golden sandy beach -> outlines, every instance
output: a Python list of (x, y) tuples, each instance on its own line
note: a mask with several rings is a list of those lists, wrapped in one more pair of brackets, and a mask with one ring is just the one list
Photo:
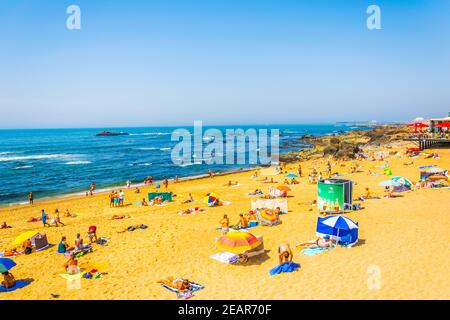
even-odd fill
[[(277, 247), (281, 242), (289, 242), (291, 246), (314, 238), (318, 212), (317, 207), (307, 203), (317, 199), (317, 186), (308, 182), (306, 177), (313, 165), (324, 169), (325, 159), (303, 162), (303, 175), (299, 184), (293, 186), (288, 199), (289, 213), (281, 216), (283, 224), (272, 227), (259, 226), (249, 230), (253, 234), (263, 236), (269, 259), (255, 259), (250, 265), (238, 266), (222, 264), (208, 257), (217, 252), (214, 240), (222, 234), (216, 229), (223, 215), (228, 214), (232, 223), (237, 222), (239, 213), (249, 212), (251, 197), (246, 194), (258, 188), (266, 193), (269, 185), (260, 181), (271, 170), (262, 169), (259, 179), (251, 179), (252, 171), (169, 184), (169, 190), (177, 194), (173, 202), (165, 206), (143, 207), (132, 203), (140, 200), (156, 187), (143, 187), (139, 196), (131, 189), (125, 190), (127, 207), (110, 209), (108, 194), (37, 202), (32, 206), (1, 207), (0, 222), (5, 221), (14, 228), (0, 230), (0, 251), (12, 247), (12, 240), (23, 231), (36, 230), (47, 235), (49, 242), (56, 245), (64, 234), (72, 245), (78, 231), (85, 237), (89, 225), (97, 225), (99, 236), (111, 238), (107, 246), (94, 245), (94, 252), (80, 258), (79, 264), (103, 265), (108, 274), (98, 279), (81, 279), (81, 290), (68, 289), (66, 282), (59, 274), (64, 273), (63, 264), (67, 259), (56, 253), (56, 246), (47, 250), (14, 258), (18, 265), (11, 271), (17, 279), (33, 278), (33, 282), (25, 288), (8, 293), (0, 293), (0, 299), (55, 299), (52, 294), (60, 296), (56, 299), (176, 299), (176, 295), (160, 286), (157, 281), (168, 276), (183, 277), (204, 285), (204, 289), (195, 293), (194, 299), (450, 299), (449, 251), (450, 235), (450, 189), (424, 189), (403, 193), (402, 197), (363, 201), (364, 209), (346, 214), (350, 219), (359, 222), (359, 244), (351, 248), (337, 248), (312, 257), (301, 254), (299, 249), (294, 250), (294, 261), (301, 264), (301, 268), (296, 272), (269, 277), (269, 270), (278, 264)], [(336, 165), (333, 169), (356, 182), (353, 198), (360, 196), (366, 187), (382, 196), (384, 189), (377, 184), (389, 177), (368, 175), (367, 169), (382, 174), (381, 161), (360, 161), (362, 173), (349, 174), (351, 161), (347, 161), (345, 167)], [(413, 165), (403, 165), (411, 159), (391, 157), (389, 161), (395, 175), (404, 176), (412, 181), (417, 181), (419, 176), (418, 166), (433, 164), (445, 169), (450, 169), (450, 150), (438, 149), (440, 159), (415, 158)], [(68, 208), (78, 217), (61, 219), (67, 226), (44, 228), (41, 222), (30, 223), (25, 221), (32, 216), (38, 216), (43, 208), (51, 217), (56, 207), (61, 211)], [(216, 192), (222, 200), (231, 201), (231, 205), (209, 208), (201, 201), (207, 192)], [(369, 289), (368, 284), (373, 268), (381, 270), (381, 288)], [(196, 206), (206, 208), (206, 212), (185, 216), (177, 214), (180, 210)], [(148, 229), (122, 233), (116, 232), (134, 224), (147, 224)], [(121, 220), (110, 220), (114, 214), (129, 214), (133, 218)], [(191, 204), (181, 204), (190, 191), (197, 202)], [(229, 180), (238, 181), (241, 186), (231, 187), (225, 186)], [(282, 184), (284, 176), (268, 176), (277, 181), (276, 185)], [(293, 173), (297, 165), (291, 164), (286, 167)], [(400, 144), (400, 151), (406, 147)]]

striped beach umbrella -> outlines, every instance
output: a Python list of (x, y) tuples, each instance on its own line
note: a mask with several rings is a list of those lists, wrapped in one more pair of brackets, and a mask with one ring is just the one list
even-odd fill
[(204, 197), (203, 201), (209, 206), (214, 206), (218, 204), (218, 198), (215, 196), (208, 194), (208, 195)]
[(409, 180), (403, 177), (399, 176), (394, 176), (396, 177), (392, 177), (391, 180), (395, 181), (408, 187), (411, 187), (412, 186), (412, 182)]
[(217, 246), (218, 248), (227, 252), (237, 253), (242, 253), (253, 249), (257, 247), (261, 244), (260, 240), (250, 233), (242, 230), (236, 231), (232, 230), (227, 233), (221, 237), (217, 241)]
[(23, 243), (27, 240), (31, 238), (37, 234), (39, 232), (34, 230), (32, 231), (28, 231), (21, 234), (13, 240), (13, 245), (19, 245)]
[(2, 273), (6, 272), (11, 269), (15, 266), (16, 266), (16, 264), (13, 260), (6, 258), (0, 258), (0, 273)]
[(280, 223), (280, 219), (278, 215), (273, 212), (272, 210), (268, 209), (260, 209), (259, 211), (258, 209), (257, 215), (259, 222), (263, 225), (272, 226), (277, 225)]

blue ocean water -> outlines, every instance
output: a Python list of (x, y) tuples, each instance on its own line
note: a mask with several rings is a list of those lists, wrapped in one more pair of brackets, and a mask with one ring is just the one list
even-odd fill
[[(138, 184), (146, 177), (151, 175), (156, 180), (167, 178), (195, 176), (205, 174), (210, 169), (216, 172), (232, 171), (252, 165), (223, 164), (219, 165), (198, 164), (183, 166), (174, 165), (171, 159), (171, 150), (178, 141), (171, 141), (172, 131), (180, 127), (149, 127), (147, 128), (114, 128), (109, 131), (130, 133), (126, 136), (98, 137), (94, 135), (106, 128), (90, 129), (44, 129), (22, 130), (0, 130), (0, 204), (22, 203), (27, 201), (27, 193), (32, 191), (36, 199), (45, 197), (82, 192), (88, 189), (91, 182), (95, 182), (98, 189), (122, 185), (128, 180)], [(251, 126), (256, 129), (280, 129), (280, 153), (292, 150), (286, 143), (307, 134), (314, 135), (326, 135), (351, 130), (351, 127), (338, 127), (332, 124), (319, 125)], [(214, 127), (224, 132), (228, 129), (242, 129), (246, 130), (251, 127), (241, 126), (230, 126), (226, 127)], [(184, 127), (191, 132), (194, 128)], [(203, 127), (204, 132), (209, 127)]]

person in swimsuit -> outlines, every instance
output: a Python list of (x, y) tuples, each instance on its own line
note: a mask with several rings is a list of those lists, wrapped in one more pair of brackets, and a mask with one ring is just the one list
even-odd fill
[(34, 197), (32, 192), (29, 192), (28, 196), (29, 204), (32, 205), (33, 205), (34, 201)]
[(83, 250), (83, 239), (81, 237), (80, 233), (78, 233), (75, 240), (75, 248), (78, 250)]
[(220, 222), (222, 230), (226, 231), (225, 232), (225, 233), (229, 231), (229, 219), (227, 215), (225, 214), (223, 217), (223, 218)]
[(65, 224), (61, 222), (60, 217), (60, 213), (58, 209), (56, 209), (55, 211), (55, 215), (54, 222), (55, 220), (55, 225), (58, 227), (60, 223), (62, 226), (65, 226)]
[(32, 244), (30, 239), (27, 239), (22, 245), (22, 247), (24, 251), (25, 254), (28, 255), (32, 253), (33, 249)]
[(7, 289), (9, 289), (15, 286), (16, 285), (16, 281), (14, 277), (10, 272), (7, 271), (2, 273), (4, 279), (1, 283), (1, 285)]
[(190, 291), (192, 288), (188, 279), (175, 279), (173, 283), (176, 287), (179, 293), (184, 292)]
[(90, 226), (88, 230), (88, 236), (89, 238), (91, 243), (95, 241), (96, 243), (97, 241), (97, 236), (96, 232), (97, 228), (96, 226)]
[(245, 215), (241, 214), (240, 213), (239, 218), (240, 216), (239, 221), (236, 225), (236, 229), (246, 228), (250, 225), (248, 225), (248, 220), (243, 216)]
[(144, 197), (141, 202), (141, 206), (148, 206), (148, 203)]
[(282, 264), (284, 259), (284, 262), (292, 262), (293, 256), (293, 254), (289, 244), (282, 243), (284, 244), (280, 244), (278, 248), (279, 260), (279, 264)]
[(71, 254), (69, 260), (64, 264), (64, 268), (65, 268), (67, 273), (72, 275), (75, 274), (79, 273), (78, 262), (75, 258), (75, 254)]

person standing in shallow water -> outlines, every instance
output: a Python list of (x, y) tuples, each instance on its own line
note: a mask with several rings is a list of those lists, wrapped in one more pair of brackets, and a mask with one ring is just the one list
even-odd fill
[(32, 205), (33, 205), (34, 201), (33, 193), (31, 192), (29, 192), (28, 196), (29, 204)]

